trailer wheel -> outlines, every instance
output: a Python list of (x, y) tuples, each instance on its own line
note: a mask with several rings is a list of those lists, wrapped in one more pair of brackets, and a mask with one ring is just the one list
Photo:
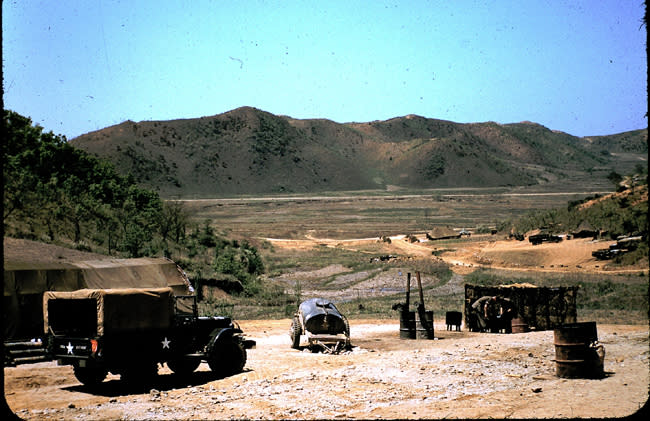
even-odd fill
[(348, 319), (344, 316), (342, 316), (344, 323), (345, 329), (344, 333), (346, 337), (345, 346), (347, 348), (349, 348), (351, 344), (350, 343), (350, 328)]
[(220, 376), (227, 376), (239, 373), (243, 370), (247, 359), (247, 355), (242, 345), (237, 342), (231, 340), (227, 340), (217, 344), (208, 357), (207, 361), (211, 370)]
[(185, 376), (190, 374), (194, 372), (199, 366), (201, 361), (197, 359), (184, 358), (186, 359), (179, 358), (167, 362), (167, 366), (176, 374), (181, 376)]
[(302, 333), (302, 329), (299, 322), (297, 318), (294, 318), (292, 321), (290, 334), (292, 342), (291, 347), (294, 349), (299, 349), (300, 347), (300, 337)]
[(74, 374), (78, 381), (79, 381), (84, 385), (90, 387), (96, 386), (102, 382), (107, 377), (108, 371), (104, 368), (93, 365), (84, 367), (80, 367), (76, 365), (74, 367)]

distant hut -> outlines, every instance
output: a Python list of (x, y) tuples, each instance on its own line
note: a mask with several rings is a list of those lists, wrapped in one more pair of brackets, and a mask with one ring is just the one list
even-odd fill
[(461, 234), (448, 227), (434, 227), (431, 231), (426, 234), (427, 238), (432, 241), (437, 240), (449, 239), (460, 238)]
[(586, 221), (582, 221), (577, 228), (572, 234), (574, 238), (593, 238), (599, 236), (599, 231), (594, 228), (590, 223)]
[(579, 286), (543, 287), (539, 287), (526, 283), (522, 284), (515, 284), (492, 286), (465, 285), (465, 323), (471, 329), (476, 328), (471, 310), (471, 306), (475, 301), (484, 296), (501, 296), (510, 300), (514, 305), (518, 319), (526, 324), (532, 330), (549, 330), (566, 323), (575, 323), (577, 319), (576, 299)]

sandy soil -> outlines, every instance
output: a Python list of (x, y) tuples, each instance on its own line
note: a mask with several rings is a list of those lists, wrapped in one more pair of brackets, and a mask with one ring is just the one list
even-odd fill
[(157, 381), (143, 390), (130, 388), (112, 374), (94, 393), (78, 384), (69, 366), (58, 366), (53, 362), (4, 368), (5, 397), (11, 409), (22, 419), (274, 419), (519, 418), (618, 417), (637, 413), (648, 399), (649, 372), (648, 328), (644, 326), (597, 325), (599, 339), (606, 349), (605, 364), (606, 377), (601, 379), (564, 379), (556, 376), (553, 331), (501, 334), (447, 331), (441, 321), (435, 321), (435, 340), (399, 340), (399, 324), (383, 320), (351, 320), (351, 334), (354, 347), (350, 353), (331, 355), (291, 349), (289, 345), (289, 320), (242, 321), (241, 326), (248, 335), (257, 341), (257, 348), (249, 351), (245, 372), (226, 378), (214, 378), (204, 362), (190, 380), (179, 380), (165, 367), (161, 367)]
[[(476, 235), (471, 239), (463, 239), (451, 242), (428, 241), (423, 233), (417, 236), (418, 242), (409, 242), (404, 235), (391, 237), (391, 243), (383, 243), (381, 247), (391, 253), (414, 257), (436, 259), (432, 252), (438, 251), (441, 259), (450, 265), (453, 271), (462, 274), (467, 274), (480, 267), (487, 267), (498, 269), (544, 272), (623, 273), (647, 272), (647, 264), (636, 267), (612, 267), (609, 261), (598, 260), (591, 255), (593, 251), (607, 248), (616, 242), (610, 240), (574, 239), (562, 241), (558, 243), (545, 243), (533, 246), (529, 241), (509, 240), (490, 235)], [(299, 250), (312, 248), (318, 245), (355, 250), (372, 243), (377, 243), (379, 238), (372, 238), (341, 240), (307, 237), (303, 239), (266, 239), (276, 247)]]

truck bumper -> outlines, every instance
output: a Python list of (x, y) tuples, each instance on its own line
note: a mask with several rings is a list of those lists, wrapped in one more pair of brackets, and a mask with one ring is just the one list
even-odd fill
[(243, 344), (244, 349), (255, 349), (256, 347), (256, 341), (251, 339), (247, 339), (242, 341), (242, 346)]

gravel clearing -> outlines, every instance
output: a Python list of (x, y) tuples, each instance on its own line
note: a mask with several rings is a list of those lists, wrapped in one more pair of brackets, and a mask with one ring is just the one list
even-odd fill
[(435, 320), (435, 340), (399, 340), (399, 323), (385, 320), (351, 320), (352, 351), (334, 356), (290, 349), (288, 332), (290, 319), (269, 321), (239, 321), (245, 332), (257, 341), (258, 347), (248, 352), (248, 361), (244, 373), (221, 379), (213, 377), (206, 364), (202, 364), (190, 380), (177, 380), (166, 367), (161, 367), (157, 381), (145, 390), (132, 390), (111, 374), (96, 392), (85, 389), (74, 378), (71, 368), (51, 362), (5, 368), (5, 397), (12, 410), (22, 419), (242, 419), (355, 419), (508, 418), (620, 417), (636, 413), (648, 400), (649, 370), (648, 327), (635, 325), (597, 325), (600, 341), (606, 348), (605, 367), (606, 377), (602, 379), (563, 379), (555, 375), (553, 331), (506, 334), (446, 331), (442, 320)]

